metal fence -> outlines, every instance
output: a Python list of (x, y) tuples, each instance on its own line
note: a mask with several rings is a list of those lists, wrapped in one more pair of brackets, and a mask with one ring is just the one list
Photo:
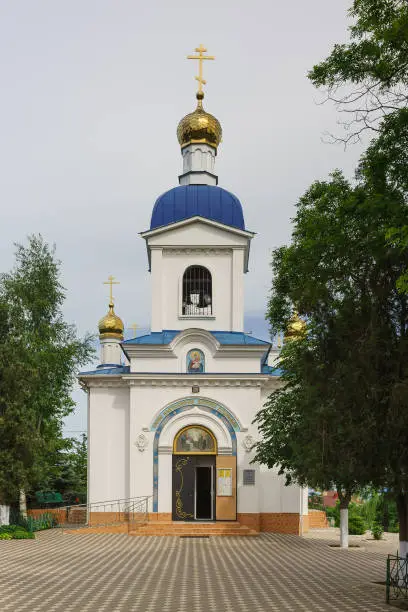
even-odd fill
[(387, 603), (398, 600), (399, 601), (408, 600), (408, 556), (402, 557), (392, 555), (388, 555), (387, 562), (386, 593), (386, 599)]
[(121, 531), (124, 533), (133, 529), (135, 525), (143, 523), (148, 521), (148, 516), (152, 496), (139, 497), (111, 500), (100, 502), (96, 502), (85, 504), (78, 504), (63, 506), (56, 508), (44, 510), (32, 510), (31, 512), (37, 520), (45, 513), (54, 516), (55, 526), (63, 530), (85, 529), (96, 530), (105, 527), (115, 526), (122, 527)]

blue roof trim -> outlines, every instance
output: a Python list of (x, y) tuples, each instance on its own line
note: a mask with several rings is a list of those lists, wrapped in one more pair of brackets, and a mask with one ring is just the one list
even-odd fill
[(150, 230), (158, 228), (193, 217), (198, 216), (212, 220), (238, 229), (245, 230), (245, 225), (242, 206), (238, 198), (228, 191), (218, 186), (200, 185), (186, 185), (173, 188), (163, 194), (156, 200), (153, 210), (151, 219)]
[[(213, 331), (209, 331), (221, 345), (251, 345), (270, 346), (269, 342), (256, 338), (242, 332)], [(168, 345), (182, 330), (164, 330), (161, 332), (152, 332), (149, 334), (131, 339), (126, 340), (121, 344), (126, 345)]]
[(271, 366), (267, 365), (263, 365), (261, 369), (261, 373), (270, 375), (275, 376), (280, 376), (283, 374), (283, 370), (279, 368), (275, 368)]
[(105, 368), (103, 364), (99, 366), (98, 365), (96, 370), (83, 372), (80, 372), (79, 376), (98, 375), (118, 375), (123, 374), (130, 373), (130, 366), (120, 366), (106, 367)]
[(263, 345), (268, 346), (271, 344), (269, 342), (259, 339), (249, 335), (242, 332), (235, 332), (213, 331), (215, 332), (210, 332), (218, 341), (222, 345)]
[(170, 343), (180, 332), (180, 330), (164, 330), (161, 332), (152, 332), (149, 334), (126, 340), (121, 344), (128, 345), (134, 344), (147, 345), (166, 345)]

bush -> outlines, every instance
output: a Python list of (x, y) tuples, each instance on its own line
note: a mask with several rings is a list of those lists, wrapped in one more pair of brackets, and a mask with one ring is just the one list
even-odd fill
[(26, 529), (20, 525), (4, 525), (0, 527), (0, 539), (4, 540), (17, 539), (32, 539), (35, 537), (33, 533), (27, 529)]
[(327, 507), (325, 508), (326, 514), (328, 520), (334, 519), (334, 525), (335, 527), (339, 527), (340, 521), (340, 511), (339, 502), (337, 502), (336, 506), (332, 507)]
[(366, 532), (367, 526), (364, 519), (361, 515), (357, 514), (349, 514), (349, 522), (348, 520), (349, 534), (352, 535), (362, 535)]
[(13, 539), (34, 539), (35, 537), (34, 533), (24, 530), (16, 530), (13, 535)]
[(372, 528), (371, 531), (372, 535), (375, 540), (381, 540), (384, 532), (382, 525), (375, 523)]

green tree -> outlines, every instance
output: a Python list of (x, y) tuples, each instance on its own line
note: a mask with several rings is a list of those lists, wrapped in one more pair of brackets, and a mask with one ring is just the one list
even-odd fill
[(309, 77), (315, 86), (326, 89), (328, 100), (332, 100), (340, 111), (347, 117), (343, 123), (346, 130), (345, 137), (340, 139), (346, 143), (356, 141), (364, 131), (379, 131), (382, 118), (407, 106), (408, 96), (408, 7), (406, 0), (354, 0), (349, 12), (353, 22), (349, 29), (350, 42), (343, 44), (335, 44), (329, 56), (310, 70)]
[(85, 502), (87, 490), (87, 438), (84, 433), (80, 440), (70, 439), (71, 447), (67, 450), (60, 453), (57, 464), (59, 469), (56, 478), (46, 487), (60, 492), (68, 503), (73, 503), (78, 499), (81, 503)]
[[(69, 444), (62, 437), (62, 420), (73, 410), (74, 404), (71, 398), (71, 390), (79, 367), (87, 362), (93, 353), (92, 337), (78, 338), (74, 327), (64, 321), (61, 308), (65, 297), (65, 292), (60, 282), (60, 262), (55, 259), (55, 250), (49, 247), (40, 236), (30, 236), (27, 246), (17, 245), (15, 266), (11, 272), (0, 275), (0, 497), (6, 502), (16, 502), (21, 493), (33, 488), (56, 470), (55, 461), (57, 454)], [(22, 493), (21, 499), (23, 511), (25, 497)]]
[[(257, 460), (270, 466), (277, 464), (288, 479), (319, 488), (337, 487), (345, 521), (352, 492), (369, 484), (392, 487), (407, 509), (408, 441), (408, 414), (406, 410), (408, 371), (407, 297), (397, 291), (396, 282), (403, 267), (407, 265), (407, 255), (386, 242), (385, 235), (390, 223), (398, 228), (407, 217), (408, 209), (402, 196), (397, 190), (380, 192), (369, 167), (370, 161), (375, 162), (374, 153), (361, 161), (358, 184), (353, 186), (337, 171), (328, 182), (315, 182), (298, 203), (291, 245), (275, 250), (273, 258), (274, 278), (268, 312), (272, 332), (285, 330), (294, 304), (309, 324), (306, 336), (286, 345), (281, 356), (284, 387), (273, 394), (257, 418), (263, 441), (258, 445)], [(402, 522), (401, 538), (408, 539)]]

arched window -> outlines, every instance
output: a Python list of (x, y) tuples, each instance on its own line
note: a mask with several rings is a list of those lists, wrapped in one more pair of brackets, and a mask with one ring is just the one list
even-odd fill
[(215, 437), (208, 429), (198, 425), (184, 427), (176, 436), (174, 441), (173, 450), (173, 454), (217, 454), (217, 446)]
[(212, 279), (211, 274), (208, 269), (202, 266), (190, 266), (185, 271), (183, 277), (182, 310), (182, 315), (201, 315), (203, 316), (212, 315)]

